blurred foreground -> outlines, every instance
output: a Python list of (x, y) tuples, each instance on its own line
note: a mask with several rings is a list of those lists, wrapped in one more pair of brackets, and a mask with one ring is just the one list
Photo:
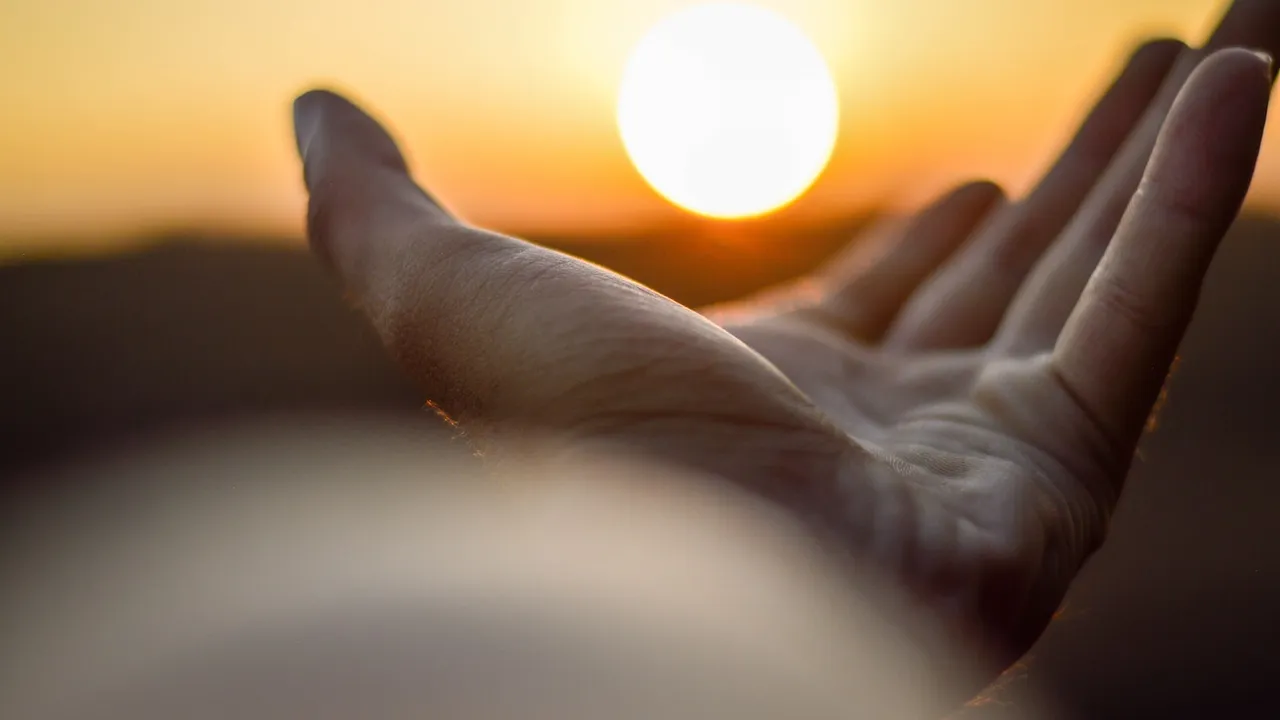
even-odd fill
[(930, 704), (947, 671), (925, 670), (899, 629), (909, 621), (872, 608), (793, 523), (748, 498), (669, 469), (554, 448), (520, 466), (487, 476), (407, 426), (385, 423), (253, 427), (192, 436), (147, 450), (65, 467), (48, 477), (70, 481), (4, 507), (0, 611), (0, 690), (6, 716), (31, 720), (301, 720), (305, 718), (483, 720), (643, 720), (832, 720), (854, 717), (907, 720), (937, 716)]

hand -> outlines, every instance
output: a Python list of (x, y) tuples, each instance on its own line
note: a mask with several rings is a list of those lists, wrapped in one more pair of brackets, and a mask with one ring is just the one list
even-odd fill
[(1209, 50), (1238, 44), (1275, 51), (1280, 44), (1280, 3), (1241, 1), (1234, 6), (1205, 51), (1191, 52), (1170, 41), (1149, 45), (1136, 55), (1047, 176), (1024, 201), (1002, 204), (997, 187), (981, 183), (960, 188), (923, 211), (874, 262), (855, 247), (852, 263), (839, 264), (814, 296), (716, 310), (706, 317), (600, 267), (459, 222), (412, 181), (395, 143), (375, 121), (339, 96), (316, 90), (296, 100), (295, 123), (310, 196), (309, 238), (367, 314), (388, 348), (435, 402), (489, 454), (515, 453), (524, 434), (551, 434), (586, 443), (603, 442), (699, 469), (757, 493), (805, 518), (817, 534), (890, 575), (958, 635), (978, 635), (1008, 656), (1025, 650), (1043, 628), (1079, 568), (1101, 542), (1135, 447), (1194, 308), (1198, 286), (1248, 187), (1266, 117), (1271, 75), (1268, 59), (1240, 49)]

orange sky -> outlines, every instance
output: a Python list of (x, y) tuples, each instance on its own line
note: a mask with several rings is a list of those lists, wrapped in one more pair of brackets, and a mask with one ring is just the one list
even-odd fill
[[(616, 132), (612, 107), (627, 51), (654, 21), (691, 0), (7, 0), (0, 11), (0, 85), (6, 92), (0, 148), (0, 255), (56, 250), (132, 233), (178, 228), (297, 235), (304, 202), (288, 122), (288, 103), (296, 92), (316, 82), (346, 88), (386, 118), (403, 141), (419, 177), (448, 204), (474, 222), (514, 231), (579, 233), (659, 223), (681, 216), (645, 185), (628, 161)], [(908, 201), (962, 175), (985, 174), (1020, 188), (1048, 158), (1135, 39), (1158, 31), (1200, 39), (1224, 6), (1223, 0), (756, 0), (795, 21), (813, 39), (833, 69), (841, 95), (841, 134), (832, 164), (792, 212), (814, 220), (848, 214), (884, 197)], [(1267, 148), (1254, 192), (1254, 202), (1280, 202), (1280, 157)]]

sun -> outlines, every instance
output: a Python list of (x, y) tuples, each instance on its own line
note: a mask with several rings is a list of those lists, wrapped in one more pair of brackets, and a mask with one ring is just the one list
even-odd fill
[(674, 204), (692, 212), (716, 218), (742, 218), (766, 214), (792, 202), (812, 185), (828, 163), (837, 137), (839, 108), (835, 83), (821, 54), (799, 28), (780, 15), (759, 7), (730, 2), (716, 2), (690, 6), (667, 17), (651, 29), (633, 50), (623, 74), (617, 105), (617, 121), (623, 145), (636, 168), (653, 189)]

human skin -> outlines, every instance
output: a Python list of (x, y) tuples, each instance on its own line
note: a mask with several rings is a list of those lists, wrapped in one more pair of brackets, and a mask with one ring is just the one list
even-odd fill
[(310, 91), (295, 101), (295, 127), (310, 199), (309, 240), (368, 316), (389, 350), (435, 404), (493, 458), (520, 457), (526, 436), (605, 445), (695, 469), (758, 494), (795, 514), (857, 573), (862, 566), (891, 578), (950, 635), (981, 646), (1003, 664), (1022, 653), (1038, 637), (1082, 565), (1101, 544), (1133, 454), (1196, 305), (1200, 284), (1249, 187), (1264, 127), (1273, 76), (1270, 55), (1280, 50), (1280, 2), (1236, 1), (1204, 49), (1192, 50), (1175, 41), (1156, 41), (1139, 50), (1044, 178), (1026, 197), (1011, 202), (990, 182), (971, 182), (945, 195), (901, 227), (881, 229), (881, 243), (861, 243), (804, 287), (698, 313), (606, 269), (459, 221), (413, 181), (393, 139), (373, 118), (331, 91)]

